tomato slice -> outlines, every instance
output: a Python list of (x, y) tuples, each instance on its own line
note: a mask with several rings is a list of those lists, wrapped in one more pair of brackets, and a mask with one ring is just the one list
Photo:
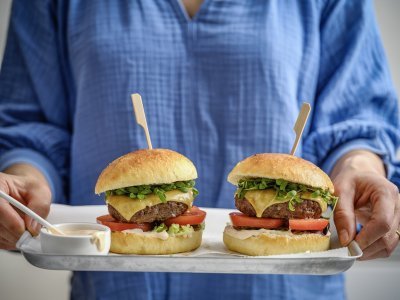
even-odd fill
[(188, 209), (186, 212), (181, 215), (176, 217), (170, 218), (164, 221), (165, 225), (169, 226), (173, 224), (186, 225), (196, 225), (201, 224), (204, 220), (206, 216), (206, 212), (201, 210), (197, 207), (196, 206), (192, 206), (192, 208)]
[(289, 228), (293, 230), (306, 231), (320, 231), (324, 230), (327, 226), (329, 222), (329, 220), (320, 218), (321, 219), (290, 219), (289, 222)]
[(193, 212), (200, 211), (200, 208), (196, 206), (193, 206), (186, 211), (188, 212)]
[(283, 225), (284, 221), (283, 219), (263, 218), (251, 217), (239, 212), (233, 212), (229, 214), (232, 222), (233, 226), (238, 227), (249, 227), (258, 228), (273, 229), (281, 227)]
[(130, 223), (120, 222), (116, 220), (110, 215), (104, 215), (97, 218), (97, 223), (104, 225), (108, 227), (113, 231), (121, 231), (129, 229), (141, 229), (144, 231), (148, 231), (152, 230), (153, 226), (151, 223)]

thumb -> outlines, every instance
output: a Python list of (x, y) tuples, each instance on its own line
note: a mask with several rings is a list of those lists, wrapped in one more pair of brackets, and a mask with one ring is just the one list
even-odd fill
[(349, 184), (345, 184), (341, 183), (336, 185), (335, 184), (336, 194), (339, 198), (334, 214), (334, 218), (335, 224), (339, 237), (340, 243), (344, 246), (348, 245), (354, 238), (356, 233), (356, 220), (354, 210), (354, 203), (355, 189)]
[[(38, 192), (30, 196), (27, 202), (27, 207), (29, 208), (40, 216), (45, 219), (49, 215), (51, 201), (51, 197), (48, 193), (44, 192), (39, 192)], [(25, 214), (25, 221), (26, 227), (32, 235), (38, 235), (42, 225), (39, 224), (33, 219)]]

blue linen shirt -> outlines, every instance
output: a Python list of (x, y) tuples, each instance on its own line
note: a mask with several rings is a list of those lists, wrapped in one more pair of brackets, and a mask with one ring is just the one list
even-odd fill
[[(173, 149), (189, 157), (196, 165), (199, 173), (197, 206), (232, 207), (234, 187), (226, 182), (226, 176), (235, 163), (252, 154), (260, 152), (289, 152), (294, 139), (292, 129), (302, 101), (310, 102), (313, 109), (297, 154), (317, 164), (329, 173), (338, 158), (350, 150), (367, 149), (381, 155), (387, 167), (388, 178), (399, 185), (400, 175), (394, 154), (400, 143), (397, 99), (391, 81), (370, 1), (272, 1), (206, 0), (192, 21), (178, 0), (95, 1), (61, 0), (14, 0), (6, 50), (0, 77), (0, 169), (17, 162), (30, 162), (44, 172), (51, 186), (55, 201), (75, 205), (104, 203), (102, 197), (94, 195), (94, 186), (99, 173), (111, 161), (122, 154), (147, 146), (142, 130), (135, 122), (129, 94), (137, 92), (142, 95), (154, 146)], [(213, 274), (75, 272), (72, 281), (72, 298), (79, 299), (340, 299), (345, 297), (342, 276), (225, 275)]]

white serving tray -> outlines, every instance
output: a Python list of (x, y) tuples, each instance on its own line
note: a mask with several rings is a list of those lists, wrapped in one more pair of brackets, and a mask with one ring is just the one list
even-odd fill
[[(362, 253), (355, 241), (347, 248), (339, 248), (335, 229), (332, 228), (331, 250), (325, 252), (300, 254), (253, 257), (236, 254), (226, 249), (222, 241), (222, 235), (224, 227), (229, 220), (228, 214), (234, 210), (205, 208), (207, 212), (206, 227), (203, 236), (203, 242), (199, 249), (193, 252), (170, 255), (122, 255), (112, 254), (101, 256), (79, 255), (54, 255), (41, 253), (41, 249), (21, 244), (21, 251), (28, 262), (37, 267), (45, 269), (83, 271), (124, 271), (147, 272), (180, 272), (203, 273), (230, 273), (253, 274), (297, 274), (330, 275), (346, 271)], [(107, 213), (106, 206), (74, 206), (52, 205), (49, 221), (53, 223), (76, 222), (95, 222), (96, 217)]]

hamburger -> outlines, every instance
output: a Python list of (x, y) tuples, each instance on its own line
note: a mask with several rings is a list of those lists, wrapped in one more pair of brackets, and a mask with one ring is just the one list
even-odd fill
[(230, 213), (231, 224), (226, 225), (223, 235), (224, 244), (229, 249), (243, 254), (257, 256), (320, 251), (328, 250), (330, 243), (329, 219), (321, 217), (329, 208), (333, 210), (338, 199), (333, 195), (334, 187), (328, 175), (315, 165), (303, 159), (291, 155), (268, 153), (264, 153), (251, 156), (238, 163), (228, 175), (228, 181), (238, 187), (235, 193), (235, 206), (240, 212)]
[(111, 252), (125, 254), (170, 254), (190, 251), (200, 247), (204, 226), (205, 212), (192, 205), (194, 200), (198, 193), (195, 187), (195, 180), (197, 176), (196, 168), (188, 158), (174, 151), (165, 149), (144, 149), (129, 153), (118, 158), (111, 163), (101, 172), (95, 187), (95, 194), (104, 193), (109, 215), (102, 216), (97, 218), (98, 222), (111, 228)]

